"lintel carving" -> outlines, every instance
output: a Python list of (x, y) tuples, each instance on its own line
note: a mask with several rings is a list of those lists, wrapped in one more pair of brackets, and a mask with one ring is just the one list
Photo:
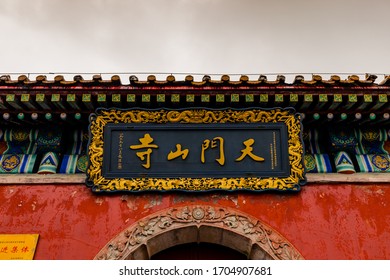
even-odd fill
[[(142, 245), (146, 245), (149, 240), (161, 234), (183, 227), (195, 226), (199, 228), (202, 226), (208, 226), (221, 228), (235, 233), (251, 240), (252, 245), (256, 244), (273, 259), (284, 260), (292, 260), (303, 259), (300, 253), (284, 237), (267, 225), (256, 219), (248, 216), (233, 209), (203, 205), (191, 205), (193, 206), (175, 207), (152, 215), (137, 222), (122, 232), (108, 243), (96, 256), (95, 259), (104, 260), (128, 259), (137, 248)], [(248, 256), (251, 253), (247, 252)]]

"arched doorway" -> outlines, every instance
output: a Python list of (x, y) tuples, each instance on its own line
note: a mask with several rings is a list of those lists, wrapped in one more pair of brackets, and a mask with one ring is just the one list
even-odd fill
[(184, 244), (176, 245), (159, 252), (153, 255), (150, 259), (155, 260), (220, 260), (243, 260), (248, 259), (246, 255), (238, 251), (232, 249), (228, 247), (212, 243), (208, 243), (204, 242), (198, 243), (194, 242)]
[(244, 255), (249, 259), (303, 259), (300, 253), (282, 236), (269, 226), (258, 220), (234, 209), (207, 205), (190, 205), (192, 206), (174, 207), (155, 213), (140, 220), (123, 231), (106, 244), (102, 250), (96, 255), (94, 259), (150, 259), (155, 255), (169, 248), (183, 244), (199, 244), (204, 243), (215, 244), (229, 248)]

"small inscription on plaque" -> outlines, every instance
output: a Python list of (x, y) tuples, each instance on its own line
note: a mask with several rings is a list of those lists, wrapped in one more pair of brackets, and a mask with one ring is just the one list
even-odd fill
[(34, 258), (35, 250), (37, 245), (39, 234), (0, 234), (0, 260), (31, 260)]

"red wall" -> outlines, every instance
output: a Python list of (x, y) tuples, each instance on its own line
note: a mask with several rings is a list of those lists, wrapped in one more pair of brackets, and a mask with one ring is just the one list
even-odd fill
[(306, 259), (390, 259), (390, 184), (353, 185), (349, 184), (338, 185), (308, 184), (298, 193), (232, 193), (220, 192), (201, 194), (177, 193), (173, 194), (159, 193), (97, 195), (81, 184), (73, 185), (20, 185), (0, 186), (0, 233), (39, 233), (40, 237), (34, 259), (92, 259), (105, 244), (117, 234), (136, 221), (156, 211), (177, 205), (194, 204), (209, 204), (230, 207), (249, 214), (270, 225), (294, 245)]

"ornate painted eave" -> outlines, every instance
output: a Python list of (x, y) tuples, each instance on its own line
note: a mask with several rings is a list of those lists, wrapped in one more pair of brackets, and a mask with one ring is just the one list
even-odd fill
[[(342, 121), (346, 119), (367, 120), (386, 120), (388, 114), (390, 91), (390, 76), (386, 75), (382, 81), (376, 84), (377, 75), (366, 74), (363, 80), (359, 75), (351, 75), (346, 78), (342, 78), (337, 75), (331, 75), (329, 79), (325, 79), (320, 75), (312, 75), (310, 81), (302, 75), (296, 75), (292, 82), (287, 82), (285, 75), (279, 75), (272, 79), (264, 75), (251, 79), (246, 75), (237, 76), (221, 75), (220, 79), (213, 79), (206, 74), (201, 78), (197, 75), (188, 75), (183, 78), (178, 79), (173, 75), (167, 75), (166, 79), (158, 80), (156, 75), (149, 75), (143, 80), (134, 75), (129, 75), (127, 84), (119, 75), (112, 75), (110, 79), (106, 80), (100, 75), (94, 75), (87, 79), (80, 75), (76, 75), (69, 81), (62, 75), (58, 75), (51, 79), (44, 75), (39, 75), (32, 79), (25, 75), (21, 75), (16, 78), (6, 75), (0, 76), (0, 115), (13, 118), (17, 121), (19, 116), (24, 121), (33, 119), (45, 122), (53, 116), (63, 114), (73, 115), (78, 120), (86, 121), (90, 113), (94, 112), (96, 108), (105, 107), (129, 108), (133, 107), (150, 108), (166, 107), (170, 108), (191, 107), (202, 107), (219, 108), (230, 107), (239, 108), (260, 107), (264, 108), (279, 107), (293, 107), (299, 112), (305, 114), (304, 124), (321, 119), (325, 121)], [(348, 114), (347, 118), (341, 114)]]
[[(218, 79), (213, 79), (209, 76), (189, 75), (178, 78), (171, 74), (164, 79), (156, 79), (162, 75), (149, 75), (144, 80), (133, 75), (128, 77), (128, 82), (123, 82), (125, 75), (112, 75), (111, 79), (103, 79), (102, 75), (94, 75), (89, 78), (78, 75), (69, 80), (69, 75), (58, 75), (51, 78), (40, 74), (33, 79), (26, 75), (1, 75), (0, 80), (0, 127), (4, 132), (21, 125), (24, 129), (37, 131), (44, 127), (56, 128), (60, 127), (65, 131), (87, 131), (90, 115), (98, 108), (109, 108), (128, 109), (132, 108), (147, 109), (165, 108), (174, 110), (184, 108), (237, 109), (260, 108), (284, 108), (293, 107), (301, 116), (304, 131), (315, 138), (316, 131), (326, 130), (329, 134), (330, 128), (350, 128), (357, 132), (369, 128), (378, 131), (389, 130), (390, 120), (390, 75), (378, 83), (376, 75), (351, 75), (345, 78), (333, 74), (328, 80), (319, 75), (314, 75), (308, 80), (302, 75), (298, 75), (292, 80), (283, 75), (268, 77), (260, 74), (256, 79), (253, 75), (230, 76), (225, 74)], [(319, 154), (311, 150), (308, 154)], [(329, 144), (327, 137), (324, 146)], [(355, 170), (366, 170), (360, 167)], [(381, 143), (388, 140), (383, 138)]]

